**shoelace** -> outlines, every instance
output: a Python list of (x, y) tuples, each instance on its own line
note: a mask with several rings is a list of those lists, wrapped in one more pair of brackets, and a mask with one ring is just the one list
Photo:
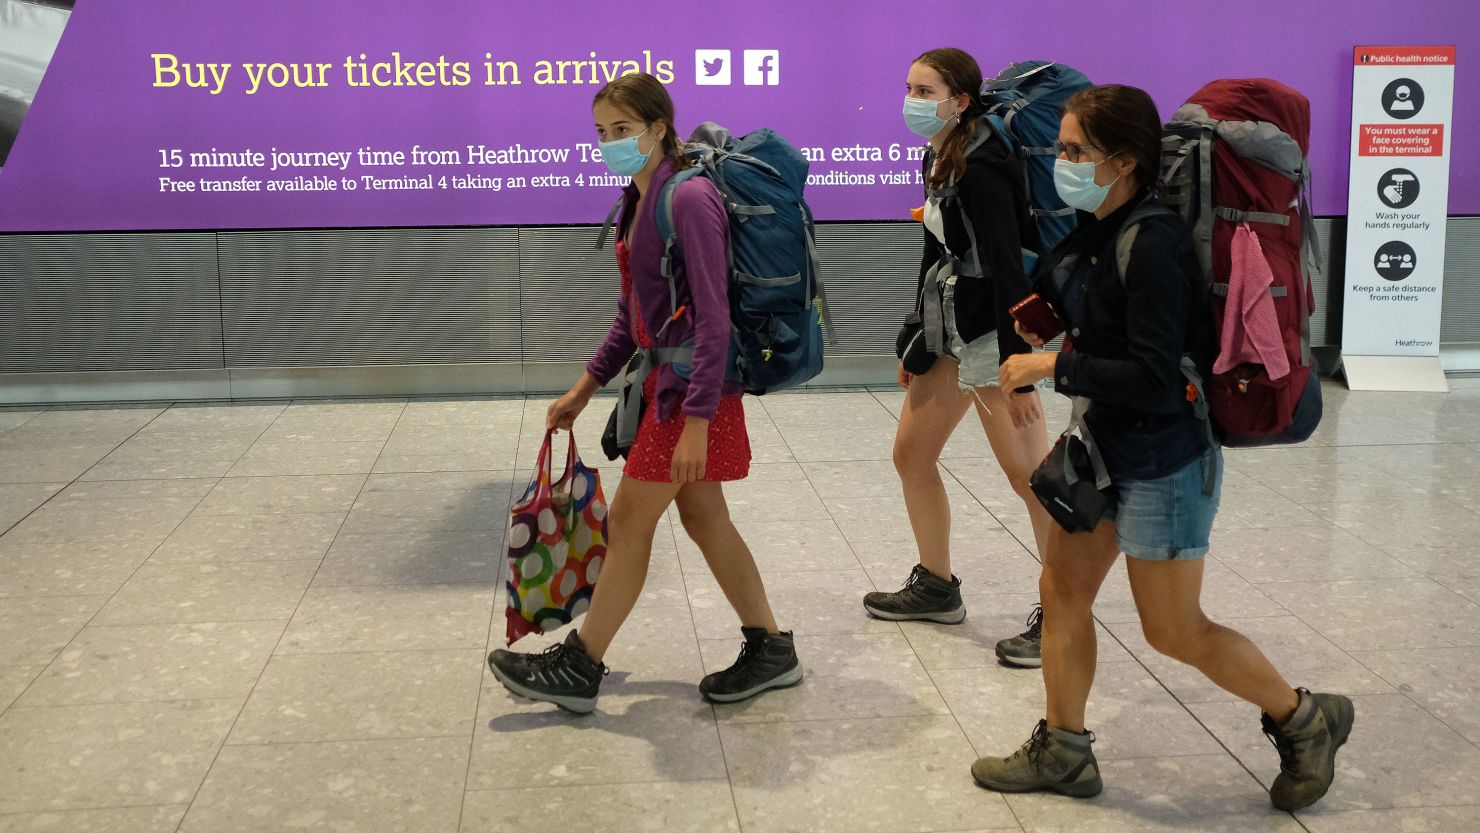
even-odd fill
[(1030, 762), (1037, 763), (1047, 745), (1049, 737), (1046, 720), (1040, 720), (1029, 739), (1025, 743), (1021, 749)]
[(531, 662), (539, 667), (544, 668), (558, 663), (564, 661), (567, 647), (564, 642), (553, 644), (538, 654), (532, 657)]
[(1042, 630), (1043, 610), (1041, 604), (1035, 604), (1033, 611), (1030, 614), (1026, 621), (1028, 628), (1022, 635), (1024, 638), (1032, 640), (1040, 640), (1042, 635)]
[(1280, 759), (1282, 772), (1293, 776), (1298, 774), (1296, 751), (1293, 743), (1276, 729), (1265, 727), (1264, 734), (1278, 752)]
[(747, 666), (759, 656), (763, 641), (752, 642), (746, 639), (742, 644), (741, 652), (736, 661), (731, 667), (725, 670), (726, 677), (743, 673)]
[(911, 601), (926, 592), (925, 583), (926, 572), (922, 570), (914, 570), (903, 587), (893, 595), (901, 601)]

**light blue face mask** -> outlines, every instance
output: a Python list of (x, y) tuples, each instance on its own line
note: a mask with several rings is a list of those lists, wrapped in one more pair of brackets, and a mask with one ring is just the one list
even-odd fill
[(1103, 204), (1112, 187), (1119, 178), (1104, 186), (1098, 185), (1095, 180), (1097, 166), (1108, 159), (1097, 162), (1072, 162), (1061, 158), (1055, 160), (1054, 177), (1056, 191), (1065, 204), (1076, 209), (1093, 213)]
[(640, 152), (638, 140), (650, 131), (645, 129), (643, 133), (617, 140), (598, 143), (603, 161), (612, 173), (621, 176), (632, 176), (641, 171), (648, 161), (652, 151), (645, 153)]
[(903, 112), (906, 125), (913, 132), (928, 139), (936, 135), (949, 123), (950, 119), (938, 117), (938, 107), (943, 101), (915, 98), (906, 96), (904, 100)]

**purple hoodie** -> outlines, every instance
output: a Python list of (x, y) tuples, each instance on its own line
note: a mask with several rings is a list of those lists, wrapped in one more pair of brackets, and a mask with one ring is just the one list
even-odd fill
[[(713, 420), (722, 396), (742, 393), (739, 382), (726, 379), (731, 330), (728, 294), (728, 216), (721, 197), (710, 181), (697, 176), (680, 185), (674, 194), (673, 211), (675, 229), (683, 256), (674, 269), (679, 307), (686, 308), (680, 318), (669, 323), (672, 312), (668, 282), (659, 271), (664, 245), (659, 237), (656, 219), (657, 194), (674, 172), (673, 162), (666, 160), (656, 169), (640, 214), (636, 217), (637, 188), (629, 184), (624, 190), (626, 204), (617, 227), (620, 240), (631, 227), (630, 266), (635, 294), (640, 300), (642, 320), (656, 347), (694, 346), (694, 357), (689, 380), (682, 379), (669, 364), (657, 369), (657, 419), (668, 420), (681, 396), (684, 416)], [(632, 336), (630, 300), (625, 292), (618, 300), (618, 312), (607, 337), (585, 369), (604, 387), (621, 372), (637, 348)]]

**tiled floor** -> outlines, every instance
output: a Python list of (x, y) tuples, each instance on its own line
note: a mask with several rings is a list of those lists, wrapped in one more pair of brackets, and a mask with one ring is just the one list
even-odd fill
[[(887, 831), (1476, 831), (1480, 814), (1480, 384), (1459, 379), (1451, 395), (1351, 394), (1328, 384), (1326, 423), (1306, 447), (1230, 453), (1225, 500), (1207, 570), (1205, 608), (1254, 638), (1298, 684), (1352, 694), (1359, 721), (1328, 799), (1297, 818), (1270, 810), (1264, 789), (1279, 765), (1251, 708), (1146, 647), (1120, 566), (1100, 599), (1101, 666), (1089, 710), (1108, 787), (1095, 801), (990, 794), (974, 787), (966, 769), (977, 754), (1008, 752), (1024, 739), (1043, 707), (1040, 675), (996, 666), (991, 643), (1020, 629), (1037, 587), (1026, 517), (973, 422), (957, 433), (944, 460), (970, 617), (962, 627), (884, 623), (863, 616), (860, 594), (897, 585), (914, 561), (889, 455), (901, 393), (883, 390), (780, 396), (746, 403), (758, 463), (751, 480), (730, 489), (732, 510), (756, 553), (783, 626), (794, 628), (809, 677), (803, 686), (730, 707), (703, 704), (693, 684), (735, 656), (738, 625), (696, 549), (672, 520), (662, 524), (646, 595), (607, 660), (612, 667), (597, 714), (580, 718), (509, 697), (487, 674), (482, 656), (502, 635), (499, 551), (509, 503), (534, 461), (545, 402), (512, 400), (329, 402), (0, 411), (0, 831), (141, 833), (267, 831)], [(1064, 421), (1065, 407), (1050, 395), (1052, 424)]]

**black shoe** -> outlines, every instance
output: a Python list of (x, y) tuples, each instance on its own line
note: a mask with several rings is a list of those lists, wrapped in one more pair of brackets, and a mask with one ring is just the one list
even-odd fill
[(571, 631), (565, 642), (553, 645), (540, 654), (528, 654), (496, 649), (488, 657), (489, 666), (495, 676), (509, 691), (526, 698), (551, 703), (573, 712), (588, 713), (594, 710), (602, 678), (608, 673), (607, 666), (590, 658), (576, 631)]
[(1326, 794), (1334, 779), (1336, 753), (1349, 737), (1354, 720), (1354, 709), (1351, 700), (1343, 696), (1310, 692), (1299, 688), (1299, 705), (1293, 716), (1281, 727), (1266, 714), (1262, 716), (1263, 730), (1279, 751), (1281, 770), (1270, 790), (1272, 804), (1279, 809), (1291, 812), (1308, 807), (1318, 801)]
[(796, 654), (792, 632), (769, 634), (765, 629), (743, 627), (744, 642), (739, 657), (730, 668), (706, 676), (700, 683), (701, 694), (710, 701), (728, 703), (742, 701), (770, 689), (789, 687), (802, 682), (803, 670)]
[(1002, 663), (1014, 666), (1038, 668), (1042, 665), (1041, 649), (1043, 613), (1041, 603), (1035, 605), (1027, 620), (1027, 630), (1017, 636), (999, 641), (996, 646), (996, 655)]
[(960, 593), (960, 580), (953, 575), (949, 582), (936, 576), (917, 564), (903, 588), (895, 593), (872, 592), (865, 595), (864, 606), (868, 613), (877, 618), (894, 621), (919, 620), (950, 624), (957, 624), (965, 620), (966, 612)]

